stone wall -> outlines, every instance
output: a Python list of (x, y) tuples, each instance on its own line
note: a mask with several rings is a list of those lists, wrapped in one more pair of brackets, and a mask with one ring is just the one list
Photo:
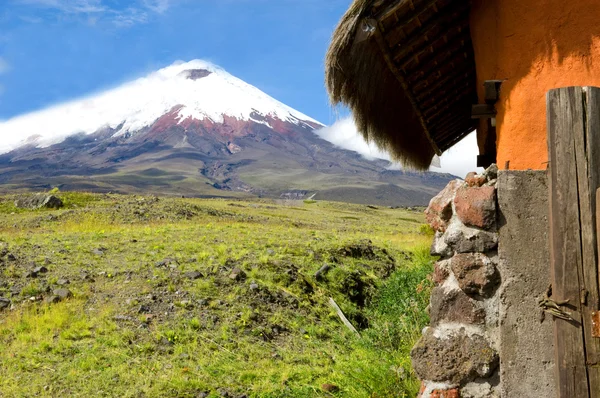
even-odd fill
[(493, 166), (481, 175), (470, 174), (465, 181), (454, 180), (432, 201), (426, 212), (427, 220), (436, 232), (432, 253), (440, 257), (432, 277), (436, 285), (432, 292), (430, 308), (431, 323), (412, 352), (414, 370), (423, 382), (420, 398), (555, 397), (552, 320), (544, 318), (537, 300), (544, 295), (550, 283), (548, 236), (548, 191), (546, 171), (499, 171)]
[(493, 397), (499, 395), (499, 295), (500, 275), (498, 269), (497, 168), (493, 166), (480, 175), (470, 173), (465, 181), (455, 180), (432, 200), (426, 212), (427, 220), (436, 232), (431, 251), (441, 259), (436, 263), (433, 278), (436, 285), (432, 291), (430, 309), (431, 322), (411, 352), (413, 366), (418, 376), (423, 382), (420, 396), (424, 398)]

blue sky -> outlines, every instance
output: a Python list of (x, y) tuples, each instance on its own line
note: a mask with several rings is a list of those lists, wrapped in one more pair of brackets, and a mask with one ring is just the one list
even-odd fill
[[(212, 62), (284, 103), (332, 127), (324, 131), (322, 136), (340, 146), (371, 156), (386, 156), (362, 141), (344, 109), (331, 109), (324, 86), (324, 57), (334, 28), (353, 0), (0, 0), (0, 121), (71, 100), (107, 90), (179, 61), (202, 59)], [(442, 169), (433, 169), (462, 176), (475, 168), (476, 138), (472, 135), (442, 157)]]
[(352, 0), (0, 0), (0, 120), (116, 86), (179, 60), (204, 59), (220, 65), (232, 74), (244, 80), (283, 102), (327, 124), (335, 122), (336, 115), (329, 105), (323, 82), (324, 74), (323, 61), (332, 30)]

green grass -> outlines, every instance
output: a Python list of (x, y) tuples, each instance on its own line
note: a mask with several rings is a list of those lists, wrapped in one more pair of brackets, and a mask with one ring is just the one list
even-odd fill
[[(59, 211), (15, 209), (13, 196), (0, 197), (0, 297), (11, 298), (14, 308), (0, 313), (0, 396), (14, 397), (93, 396), (128, 397), (195, 397), (204, 392), (216, 398), (226, 391), (232, 396), (267, 397), (413, 397), (419, 385), (410, 367), (409, 351), (428, 321), (425, 310), (430, 286), (427, 277), (434, 262), (428, 253), (432, 233), (422, 226), (422, 214), (410, 211), (313, 201), (286, 206), (269, 201), (199, 200), (71, 193), (59, 193), (66, 207)], [(46, 302), (59, 279), (68, 279), (73, 298), (52, 305)], [(353, 324), (359, 328), (360, 337), (345, 328), (327, 301), (332, 296)], [(34, 279), (24, 276), (35, 265), (45, 265), (49, 271)], [(340, 391), (330, 395), (321, 389), (324, 383), (336, 384)], [(237, 280), (229, 278), (234, 267), (242, 269), (247, 277)], [(314, 275), (326, 263), (332, 269), (318, 280)], [(190, 279), (185, 275), (191, 271), (201, 272), (202, 278)]]

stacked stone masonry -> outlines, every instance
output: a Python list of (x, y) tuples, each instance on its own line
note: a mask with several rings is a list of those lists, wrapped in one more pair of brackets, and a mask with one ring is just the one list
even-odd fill
[(465, 180), (453, 180), (439, 195), (432, 199), (426, 213), (427, 221), (436, 232), (431, 251), (433, 255), (439, 256), (432, 278), (436, 285), (432, 291), (429, 310), (431, 319), (430, 326), (425, 329), (422, 337), (411, 352), (413, 366), (422, 383), (420, 398), (490, 398), (499, 396), (499, 349), (499, 295), (500, 275), (498, 271), (497, 192), (497, 167), (493, 165), (480, 175), (471, 172)]

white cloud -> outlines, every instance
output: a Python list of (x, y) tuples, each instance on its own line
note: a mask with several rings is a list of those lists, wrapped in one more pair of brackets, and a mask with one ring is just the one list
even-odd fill
[(171, 4), (171, 0), (143, 0), (143, 5), (148, 9), (154, 12), (161, 14), (168, 10)]
[[(377, 158), (390, 160), (390, 156), (386, 153), (381, 151), (372, 143), (367, 143), (358, 131), (351, 117), (347, 117), (338, 121), (331, 126), (317, 131), (318, 135), (339, 147), (357, 152), (369, 159)], [(442, 155), (440, 159), (441, 168), (431, 167), (430, 171), (449, 173), (464, 178), (469, 171), (478, 171), (476, 164), (476, 159), (478, 152), (477, 143), (475, 133), (472, 133)], [(392, 168), (402, 167), (396, 164)]]
[(83, 14), (89, 16), (88, 21), (92, 26), (99, 20), (109, 20), (117, 26), (124, 27), (148, 22), (151, 14), (164, 14), (170, 7), (173, 0), (137, 0), (131, 1), (130, 6), (126, 8), (121, 8), (111, 7), (106, 0), (19, 0), (20, 4), (53, 10), (68, 15), (78, 15)]
[(34, 5), (46, 8), (53, 9), (69, 14), (86, 13), (100, 13), (106, 11), (106, 9), (102, 4), (102, 0), (21, 0), (21, 3), (29, 5)]
[(372, 143), (367, 143), (358, 132), (352, 118), (348, 117), (340, 120), (333, 124), (332, 126), (321, 129), (316, 132), (320, 137), (328, 141), (341, 148), (351, 150), (359, 153), (368, 159), (372, 159), (376, 158), (389, 160), (390, 158), (388, 154), (380, 150)]
[(148, 14), (144, 11), (134, 8), (129, 8), (119, 12), (114, 12), (113, 22), (116, 26), (123, 27), (131, 26), (140, 23), (146, 23), (148, 20)]

